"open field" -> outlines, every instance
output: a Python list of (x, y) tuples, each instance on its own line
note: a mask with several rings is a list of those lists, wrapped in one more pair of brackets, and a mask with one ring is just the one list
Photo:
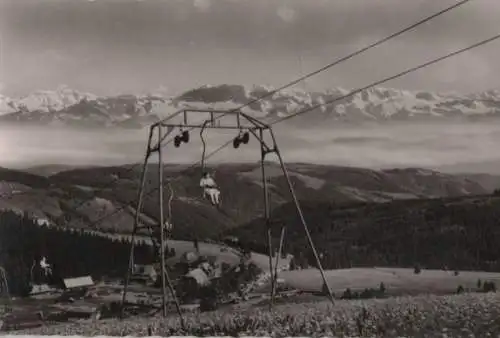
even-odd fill
[[(413, 269), (399, 268), (379, 268), (359, 268), (332, 270), (325, 271), (330, 287), (338, 296), (348, 288), (354, 291), (363, 290), (366, 288), (378, 288), (380, 283), (384, 283), (388, 294), (434, 293), (438, 294), (455, 292), (460, 284), (464, 289), (476, 289), (478, 280), (495, 282), (497, 285), (500, 280), (500, 273), (493, 273), (477, 271), (465, 271), (459, 272), (459, 275), (455, 276), (453, 271), (435, 270), (428, 270), (422, 269), (419, 274), (415, 274)], [(284, 279), (285, 283), (294, 288), (305, 291), (321, 291), (323, 283), (321, 276), (320, 271), (316, 269), (306, 269), (304, 270), (284, 271), (279, 273), (279, 277)]]
[(99, 335), (122, 336), (128, 335), (137, 336), (147, 336), (149, 326), (155, 335), (168, 336), (190, 335), (195, 336), (234, 336), (241, 335), (282, 337), (289, 336), (308, 336), (319, 337), (323, 336), (408, 337), (441, 337), (445, 334), (452, 337), (480, 337), (497, 336), (500, 332), (500, 295), (495, 293), (487, 294), (467, 294), (452, 296), (432, 296), (402, 297), (379, 300), (351, 301), (338, 301), (333, 309), (328, 302), (286, 305), (277, 306), (274, 315), (260, 308), (253, 308), (244, 312), (230, 311), (220, 311), (208, 313), (185, 315), (186, 330), (182, 330), (179, 319), (174, 316), (164, 319), (158, 317), (154, 319), (134, 318), (123, 321), (113, 320), (105, 320), (97, 322), (81, 321), (77, 323), (39, 328), (17, 332), (17, 334), (58, 335), (74, 335), (95, 336)]
[[(225, 262), (232, 265), (240, 263), (240, 251), (223, 244), (209, 243), (199, 241), (199, 251), (200, 255), (212, 256), (216, 256), (219, 263)], [(195, 251), (193, 241), (177, 240), (168, 239), (167, 242), (168, 249), (174, 249), (177, 255), (168, 259), (167, 264), (171, 266), (180, 260), (183, 254)], [(261, 269), (265, 271), (269, 270), (269, 260), (268, 256), (263, 254), (252, 252), (250, 260), (254, 263)], [(125, 240), (130, 241), (132, 235), (118, 234), (111, 234), (97, 231), (87, 230), (85, 232), (112, 239), (119, 240)], [(141, 236), (136, 236), (137, 240), (145, 243), (151, 245), (151, 240), (149, 236), (139, 235)], [(279, 263), (279, 267), (281, 267), (289, 265), (290, 258), (285, 259), (280, 259)], [(275, 258), (273, 258), (273, 265), (275, 262)]]

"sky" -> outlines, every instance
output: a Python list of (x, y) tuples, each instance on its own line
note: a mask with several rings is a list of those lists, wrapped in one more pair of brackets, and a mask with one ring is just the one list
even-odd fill
[[(446, 0), (183, 0), (0, 0), (0, 28), (2, 47), (0, 74), (0, 93), (13, 97), (26, 95), (37, 89), (53, 89), (61, 85), (100, 95), (112, 95), (120, 93), (142, 93), (162, 88), (175, 93), (206, 84), (224, 83), (281, 85), (413, 23), (456, 2)], [(303, 88), (313, 90), (339, 86), (347, 88), (358, 87), (494, 35), (500, 32), (500, 0), (474, 0), (469, 3), (367, 53), (300, 84)], [(391, 83), (386, 86), (408, 89), (471, 92), (500, 88), (500, 63), (496, 61), (500, 53), (500, 43), (493, 43)]]

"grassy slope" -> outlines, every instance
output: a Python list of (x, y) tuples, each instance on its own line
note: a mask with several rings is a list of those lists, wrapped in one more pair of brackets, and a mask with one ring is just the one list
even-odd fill
[(350, 301), (338, 301), (333, 309), (328, 302), (300, 304), (280, 305), (273, 314), (261, 307), (237, 311), (231, 308), (209, 313), (185, 315), (186, 330), (182, 329), (178, 318), (174, 316), (167, 318), (133, 318), (123, 321), (113, 319), (96, 322), (82, 321), (77, 323), (54, 326), (47, 326), (18, 333), (36, 335), (77, 335), (94, 336), (98, 335), (119, 336), (147, 336), (150, 328), (155, 336), (237, 336), (237, 335), (291, 337), (303, 336), (320, 337), (357, 337), (361, 336), (372, 337), (378, 336), (387, 337), (427, 337), (436, 336), (467, 337), (476, 337), (497, 336), (500, 332), (500, 294), (467, 294), (456, 296), (434, 297), (425, 296), (396, 298), (384, 300)]
[(51, 181), (45, 177), (40, 176), (35, 174), (31, 174), (27, 172), (18, 171), (0, 167), (0, 181), (9, 182), (14, 182), (22, 184), (28, 186), (32, 188), (38, 188), (42, 189), (50, 187)]
[[(128, 166), (81, 168), (60, 172), (47, 178), (23, 173), (14, 174), (0, 171), (0, 181), (9, 180), (31, 187), (24, 194), (0, 201), (0, 206), (38, 213), (61, 225), (72, 227), (87, 227), (93, 223), (95, 229), (117, 232), (126, 232), (132, 229), (134, 203), (137, 197), (138, 180), (140, 175), (139, 169)], [(298, 197), (304, 199), (342, 202), (365, 201), (382, 202), (395, 199), (484, 193), (488, 191), (476, 183), (462, 178), (412, 169), (387, 171), (374, 171), (365, 169), (303, 164), (288, 164), (289, 170)], [(198, 186), (199, 170), (192, 170), (179, 175), (184, 166), (169, 165), (165, 169), (166, 179), (175, 178), (174, 188), (173, 217), (174, 224), (182, 224), (174, 229), (174, 237), (187, 240), (195, 233), (201, 238), (212, 237), (221, 231), (249, 221), (262, 214), (263, 207), (259, 165), (255, 164), (225, 164), (216, 167), (216, 178), (222, 189), (224, 214), (217, 212), (205, 201), (200, 198), (200, 190)], [(265, 167), (270, 177), (270, 195), (273, 209), (288, 202), (290, 198), (285, 180), (276, 165), (270, 164)], [(147, 177), (146, 188), (148, 195), (143, 213), (154, 220), (158, 214), (158, 195), (155, 190), (157, 177), (152, 167)], [(116, 213), (113, 217), (108, 218), (104, 216), (128, 205), (132, 207)], [(169, 193), (168, 188), (165, 193), (167, 201)], [(89, 202), (81, 207), (82, 202)]]
[[(339, 296), (348, 288), (354, 291), (362, 291), (367, 288), (372, 288), (377, 289), (381, 283), (384, 283), (388, 294), (404, 294), (427, 293), (443, 294), (455, 292), (460, 285), (465, 288), (476, 289), (478, 280), (485, 281), (492, 281), (499, 285), (500, 277), (500, 273), (492, 273), (476, 271), (461, 271), (458, 276), (454, 275), (453, 271), (433, 270), (422, 270), (419, 274), (415, 274), (413, 269), (395, 268), (352, 268), (326, 271), (326, 276), (332, 292)], [(286, 284), (300, 290), (309, 291), (321, 291), (323, 284), (319, 270), (315, 269), (308, 269), (304, 270), (286, 271), (278, 275), (285, 280)]]

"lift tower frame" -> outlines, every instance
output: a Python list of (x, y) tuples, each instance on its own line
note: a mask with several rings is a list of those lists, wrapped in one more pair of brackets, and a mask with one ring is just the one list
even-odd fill
[[(272, 259), (273, 255), (269, 199), (265, 166), (265, 159), (268, 154), (275, 153), (284, 176), (298, 216), (305, 232), (309, 244), (312, 250), (324, 283), (327, 289), (330, 300), (334, 305), (334, 297), (329, 286), (326, 276), (299, 203), (279, 149), (275, 135), (271, 126), (238, 110), (196, 109), (182, 109), (151, 125), (149, 129), (149, 134), (141, 176), (141, 181), (138, 191), (137, 202), (131, 244), (128, 270), (125, 277), (122, 304), (122, 316), (125, 306), (127, 293), (133, 266), (135, 241), (138, 231), (142, 228), (148, 228), (154, 245), (153, 230), (151, 226), (140, 224), (140, 216), (143, 202), (148, 163), (152, 154), (158, 153), (158, 173), (159, 213), (157, 222), (160, 229), (160, 250), (162, 293), (163, 298), (162, 303), (163, 316), (167, 316), (167, 286), (176, 305), (177, 311), (183, 325), (183, 319), (179, 304), (165, 264), (166, 233), (165, 224), (164, 204), (163, 158), (162, 153), (163, 143), (168, 135), (177, 128), (182, 132), (188, 130), (199, 129), (202, 140), (204, 143), (203, 134), (204, 129), (226, 129), (238, 131), (240, 133), (250, 133), (260, 143), (260, 159), (264, 205), (264, 213), (267, 230), (267, 243), (269, 251), (269, 271), (271, 282), (270, 308), (272, 311), (275, 295), (276, 283), (276, 272), (281, 252), (277, 252), (276, 265), (274, 271)], [(205, 123), (199, 124), (193, 123), (194, 116), (198, 121), (202, 119)], [(158, 141), (153, 143), (153, 134), (158, 133)], [(229, 121), (229, 123), (221, 123), (222, 118)], [(168, 133), (162, 132), (165, 127)], [(266, 142), (265, 136), (271, 139)], [(203, 154), (202, 163), (205, 155)]]
[(7, 274), (5, 269), (1, 266), (0, 267), (0, 297), (2, 298), (2, 302), (6, 302), (3, 305), (4, 309), (3, 310), (4, 314), (12, 311), (12, 301), (9, 290)]

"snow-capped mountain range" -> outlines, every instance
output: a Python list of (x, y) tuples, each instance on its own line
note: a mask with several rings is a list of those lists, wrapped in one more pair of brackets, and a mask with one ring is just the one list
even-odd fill
[[(22, 98), (9, 98), (0, 94), (0, 123), (26, 123), (38, 125), (67, 125), (81, 127), (119, 127), (140, 128), (170, 114), (183, 107), (228, 109), (237, 107), (271, 92), (274, 88), (265, 86), (221, 85), (211, 86), (207, 85), (186, 92), (176, 97), (169, 97), (165, 94), (125, 95), (102, 97), (88, 93), (83, 93), (64, 86), (52, 91), (37, 91)], [(335, 102), (320, 107), (289, 121), (299, 121), (301, 126), (323, 124), (327, 121), (342, 122), (384, 121), (391, 120), (405, 121), (420, 120), (436, 120), (453, 118), (464, 119), (475, 119), (500, 117), (500, 91), (495, 90), (474, 94), (440, 93), (420, 91), (410, 91), (378, 87), (344, 98), (350, 91), (342, 88), (335, 88), (321, 92), (310, 92), (299, 89), (289, 89), (281, 91), (247, 107), (243, 111), (265, 120), (272, 120), (334, 100)]]
[(140, 127), (158, 120), (159, 116), (165, 116), (172, 111), (169, 99), (155, 94), (143, 95), (121, 95), (109, 97), (100, 97), (96, 95), (77, 91), (64, 86), (52, 91), (47, 90), (35, 92), (27, 96), (15, 99), (0, 95), (0, 123), (25, 123), (33, 125), (65, 125), (77, 127)]

